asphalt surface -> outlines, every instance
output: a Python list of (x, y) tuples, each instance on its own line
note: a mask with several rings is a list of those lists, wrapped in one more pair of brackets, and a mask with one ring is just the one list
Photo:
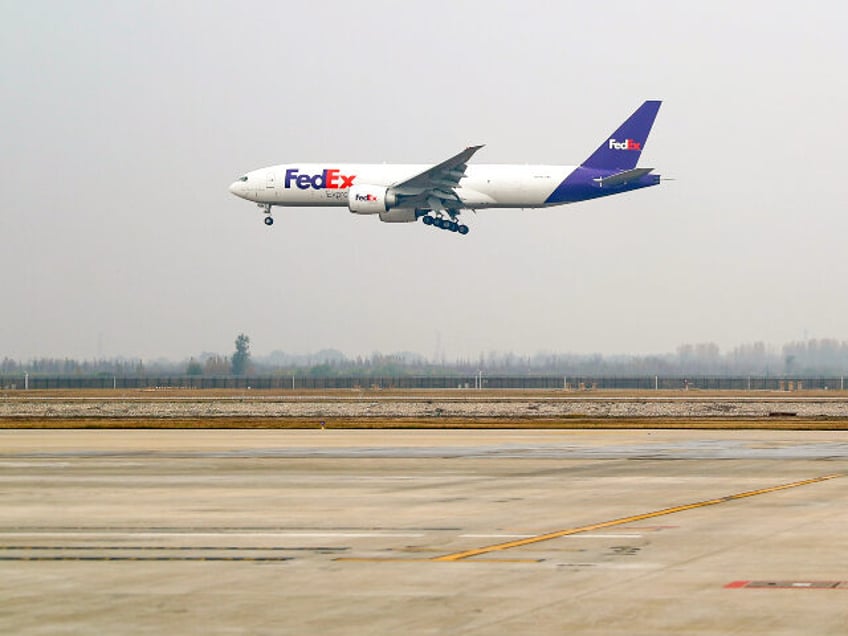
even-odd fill
[(34, 431), (0, 431), (0, 633), (31, 634), (82, 633), (563, 634), (845, 634), (848, 620), (848, 432), (689, 431), (338, 431), (317, 429), (294, 431)]

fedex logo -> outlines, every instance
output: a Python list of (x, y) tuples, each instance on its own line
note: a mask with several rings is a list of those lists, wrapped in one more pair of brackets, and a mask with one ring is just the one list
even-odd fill
[(284, 188), (290, 189), (293, 183), (298, 189), (305, 190), (311, 188), (316, 190), (325, 189), (346, 189), (352, 186), (356, 175), (342, 175), (338, 169), (326, 169), (320, 173), (312, 175), (299, 173), (299, 169), (294, 168), (292, 169), (287, 169), (285, 173)]
[(619, 142), (612, 138), (609, 141), (609, 149), (637, 151), (641, 151), (641, 142), (637, 142), (631, 139), (627, 139), (623, 141)]
[(357, 201), (365, 201), (369, 202), (373, 201), (377, 201), (377, 197), (371, 194), (356, 194), (355, 199)]

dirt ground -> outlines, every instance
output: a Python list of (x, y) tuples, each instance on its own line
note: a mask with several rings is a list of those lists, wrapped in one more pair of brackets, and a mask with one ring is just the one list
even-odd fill
[(213, 428), (240, 429), (304, 429), (315, 428), (352, 429), (441, 429), (460, 428), (483, 429), (684, 429), (848, 430), (848, 417), (806, 417), (780, 412), (783, 401), (819, 400), (848, 403), (848, 391), (802, 391), (788, 392), (754, 391), (700, 391), (502, 390), (381, 390), (377, 389), (304, 391), (225, 389), (206, 390), (163, 388), (127, 390), (76, 390), (0, 391), (0, 401), (9, 404), (46, 403), (51, 405), (86, 400), (110, 402), (114, 400), (152, 401), (164, 404), (195, 400), (214, 405), (216, 401), (226, 402), (234, 400), (261, 401), (355, 402), (373, 400), (410, 403), (431, 400), (497, 402), (507, 400), (576, 400), (599, 401), (638, 400), (703, 401), (748, 400), (774, 403), (769, 417), (593, 417), (582, 416), (535, 417), (531, 415), (518, 417), (458, 417), (449, 415), (421, 417), (339, 416), (282, 417), (248, 416), (205, 417), (201, 414), (169, 417), (125, 416), (64, 416), (60, 413), (43, 417), (12, 413), (0, 418), (0, 429), (65, 429), (76, 428), (99, 429), (190, 429)]

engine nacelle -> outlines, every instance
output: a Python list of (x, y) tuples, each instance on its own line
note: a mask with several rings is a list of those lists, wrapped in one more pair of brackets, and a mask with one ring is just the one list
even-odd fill
[(357, 214), (379, 214), (387, 212), (396, 205), (397, 201), (396, 195), (384, 186), (379, 186), (363, 184), (351, 186), (348, 192), (348, 207), (351, 212)]
[(402, 223), (415, 222), (420, 216), (414, 208), (402, 208), (400, 209), (394, 209), (387, 212), (380, 213), (379, 217), (381, 221), (389, 223)]

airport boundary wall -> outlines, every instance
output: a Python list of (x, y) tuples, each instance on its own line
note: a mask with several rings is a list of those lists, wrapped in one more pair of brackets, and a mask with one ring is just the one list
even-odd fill
[(503, 375), (363, 377), (261, 376), (201, 376), (169, 375), (95, 376), (81, 375), (51, 376), (16, 374), (12, 375), (0, 375), (0, 388), (7, 390), (92, 389), (145, 389), (168, 388), (203, 389), (268, 389), (291, 390), (370, 389), (481, 389), (595, 390), (681, 390), (685, 389), (751, 391), (845, 390), (845, 377), (760, 377), (752, 376), (736, 377), (714, 376), (628, 376), (614, 377), (592, 376), (510, 376)]

